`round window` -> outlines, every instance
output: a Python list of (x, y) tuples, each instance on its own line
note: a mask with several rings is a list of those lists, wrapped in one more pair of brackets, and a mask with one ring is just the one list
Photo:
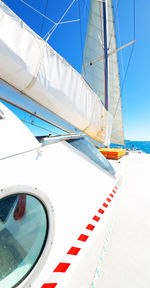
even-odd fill
[(15, 286), (24, 279), (34, 266), (39, 257), (44, 244), (47, 232), (47, 219), (45, 210), (43, 206), (39, 200), (32, 196), (24, 194), (17, 194), (6, 197), (0, 200), (0, 287), (10, 288)]

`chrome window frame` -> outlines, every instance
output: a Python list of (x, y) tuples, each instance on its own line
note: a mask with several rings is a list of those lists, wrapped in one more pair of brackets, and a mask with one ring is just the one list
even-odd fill
[(45, 239), (41, 248), (40, 254), (38, 255), (37, 259), (29, 272), (14, 286), (12, 287), (24, 288), (28, 287), (32, 287), (33, 283), (37, 278), (37, 274), (42, 271), (45, 263), (47, 259), (53, 244), (55, 226), (55, 222), (54, 209), (52, 204), (49, 199), (49, 198), (45, 192), (37, 187), (29, 186), (31, 185), (13, 185), (7, 187), (1, 188), (0, 193), (0, 199), (2, 199), (12, 195), (17, 194), (21, 195), (21, 194), (25, 195), (25, 194), (33, 197), (40, 201), (44, 209), (45, 209), (48, 227), (47, 228), (47, 232), (45, 236)]

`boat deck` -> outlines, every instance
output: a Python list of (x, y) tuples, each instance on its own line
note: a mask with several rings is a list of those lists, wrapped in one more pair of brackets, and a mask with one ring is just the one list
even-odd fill
[(125, 288), (129, 287), (136, 288), (146, 288), (150, 286), (150, 273), (149, 269), (150, 265), (150, 251), (149, 247), (150, 239), (150, 192), (149, 177), (150, 155), (142, 153), (133, 153), (131, 152), (114, 165), (120, 165), (120, 169), (125, 176), (123, 188), (120, 192), (120, 199), (118, 200), (117, 215), (105, 256), (101, 268), (101, 272), (96, 287), (111, 288)]

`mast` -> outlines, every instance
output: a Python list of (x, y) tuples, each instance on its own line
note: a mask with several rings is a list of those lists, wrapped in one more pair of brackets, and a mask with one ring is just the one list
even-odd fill
[(103, 1), (102, 6), (103, 4), (103, 18), (104, 40), (104, 66), (105, 82), (105, 107), (108, 111), (108, 53), (107, 36), (107, 16), (106, 1)]
[(119, 72), (117, 52), (118, 51), (127, 45), (117, 49), (113, 10), (112, 4), (112, 0), (91, 0), (91, 6), (89, 15), (88, 26), (83, 59), (82, 74), (84, 78), (88, 83), (92, 89), (97, 95), (105, 107), (105, 109), (102, 113), (101, 122), (102, 124), (101, 131), (108, 130), (109, 124), (107, 112), (111, 114), (113, 118), (112, 133), (110, 128), (109, 132), (111, 136), (111, 143), (122, 144), (124, 143), (122, 113), (121, 100), (120, 85)]

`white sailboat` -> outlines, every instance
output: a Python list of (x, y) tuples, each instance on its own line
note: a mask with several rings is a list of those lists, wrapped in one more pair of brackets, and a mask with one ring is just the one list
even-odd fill
[[(0, 107), (1, 155), (0, 176), (0, 288), (23, 287), (61, 288), (116, 287), (148, 287), (149, 279), (148, 273), (144, 270), (138, 275), (135, 283), (135, 274), (138, 269), (138, 262), (131, 253), (136, 246), (139, 252), (142, 244), (135, 238), (139, 226), (135, 223), (135, 229), (133, 234), (133, 220), (140, 206), (141, 196), (136, 195), (137, 199), (137, 208), (131, 209), (133, 205), (124, 206), (132, 201), (133, 194), (126, 195), (129, 189), (135, 185), (133, 178), (140, 174), (138, 170), (139, 161), (148, 165), (150, 160), (144, 153), (132, 155), (132, 152), (122, 160), (114, 162), (108, 162), (95, 147), (92, 143), (108, 146), (110, 142), (123, 143), (123, 130), (119, 79), (118, 75), (117, 52), (114, 34), (112, 7), (111, 1), (98, 1), (92, 0), (84, 56), (82, 73), (83, 77), (34, 32), (0, 0), (0, 96), (1, 100), (14, 105), (39, 118), (62, 129), (63, 135), (43, 137), (40, 143), (19, 119), (1, 102)], [(136, 174), (126, 178), (125, 170), (129, 163), (129, 170), (134, 169)], [(131, 268), (128, 272), (129, 277), (123, 278), (124, 269)], [(143, 180), (139, 178), (137, 185), (137, 192)], [(113, 38), (108, 48), (107, 39)], [(148, 267), (148, 257), (143, 268)], [(148, 215), (148, 208), (141, 213)], [(144, 221), (145, 229), (149, 227), (148, 223)], [(116, 218), (116, 210), (121, 220)], [(143, 252), (138, 254), (142, 260)], [(124, 248), (118, 250), (118, 244)], [(148, 243), (144, 241), (145, 249)], [(119, 234), (119, 243), (116, 239)]]

